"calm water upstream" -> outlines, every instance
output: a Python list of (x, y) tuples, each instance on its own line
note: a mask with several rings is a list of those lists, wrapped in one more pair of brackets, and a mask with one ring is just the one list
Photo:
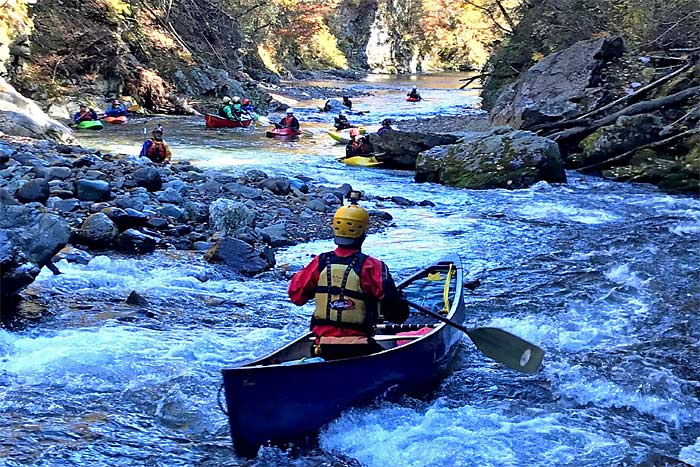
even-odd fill
[[(318, 447), (287, 451), (265, 447), (253, 462), (234, 457), (226, 420), (215, 403), (221, 367), (263, 355), (305, 331), (312, 307), (297, 308), (287, 301), (285, 284), (265, 276), (241, 281), (224, 269), (205, 264), (197, 254), (162, 252), (138, 258), (96, 256), (87, 266), (59, 263), (63, 275), (53, 276), (45, 270), (30, 290), (32, 306), (49, 308), (48, 317), (17, 332), (0, 331), (0, 466), (275, 466), (360, 465), (371, 467), (447, 466), (635, 466), (652, 454), (668, 455), (700, 467), (700, 241), (700, 200), (663, 194), (651, 186), (618, 184), (571, 173), (568, 185), (539, 184), (525, 191), (469, 191), (413, 182), (411, 172), (348, 168), (333, 159), (344, 151), (324, 134), (333, 116), (314, 112), (317, 100), (296, 107), (302, 125), (315, 136), (288, 143), (266, 139), (262, 130), (206, 131), (202, 118), (152, 118), (86, 135), (83, 144), (136, 154), (143, 139), (143, 128), (162, 122), (175, 156), (201, 166), (238, 173), (255, 168), (271, 174), (307, 175), (330, 186), (346, 182), (372, 195), (401, 195), (416, 201), (430, 199), (436, 207), (402, 207), (386, 202), (375, 204), (394, 215), (395, 227), (367, 239), (366, 251), (387, 261), (396, 277), (402, 278), (446, 252), (459, 252), (471, 278), (480, 277), (483, 285), (466, 296), (469, 326), (499, 326), (540, 345), (547, 351), (542, 372), (534, 376), (522, 376), (485, 359), (465, 338), (458, 369), (424, 400), (377, 401), (373, 406), (348, 410), (321, 431)], [(476, 91), (456, 91), (458, 76), (421, 77), (417, 83), (427, 100), (416, 105), (403, 102), (410, 80), (375, 77), (351, 86), (374, 92), (374, 96), (354, 99), (356, 108), (371, 109), (369, 116), (350, 120), (375, 125), (383, 118), (457, 114), (478, 102)], [(332, 247), (330, 240), (290, 247), (277, 253), (278, 267), (299, 268), (315, 253)], [(122, 302), (135, 289), (151, 302), (153, 315), (134, 311)]]

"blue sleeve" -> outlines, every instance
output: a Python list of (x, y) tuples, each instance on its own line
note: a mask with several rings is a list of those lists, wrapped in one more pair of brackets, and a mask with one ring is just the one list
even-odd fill
[(148, 141), (145, 141), (142, 147), (139, 157), (147, 157), (147, 152), (150, 148), (152, 144), (152, 141), (150, 140), (146, 140)]
[(76, 112), (73, 117), (73, 122), (75, 123), (79, 123), (80, 117), (80, 116), (79, 112)]

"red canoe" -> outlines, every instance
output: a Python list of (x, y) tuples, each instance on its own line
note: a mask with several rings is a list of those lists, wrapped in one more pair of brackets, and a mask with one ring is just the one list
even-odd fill
[(290, 137), (297, 136), (302, 134), (302, 132), (298, 130), (294, 130), (290, 128), (279, 128), (266, 132), (266, 136), (270, 138), (281, 137)]
[(226, 118), (222, 118), (215, 115), (209, 114), (205, 114), (205, 123), (207, 128), (227, 128), (248, 127), (253, 120), (252, 119), (242, 120), (230, 120)]
[(104, 118), (105, 123), (116, 124), (122, 124), (127, 122), (128, 118), (125, 116), (111, 117), (109, 116)]

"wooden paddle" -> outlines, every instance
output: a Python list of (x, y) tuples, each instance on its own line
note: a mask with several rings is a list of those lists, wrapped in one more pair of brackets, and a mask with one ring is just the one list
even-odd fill
[(519, 337), (500, 329), (491, 327), (468, 328), (424, 307), (407, 300), (408, 305), (417, 310), (466, 333), (475, 345), (483, 354), (504, 365), (514, 370), (526, 373), (534, 373), (538, 371), (544, 356), (544, 350), (533, 344)]

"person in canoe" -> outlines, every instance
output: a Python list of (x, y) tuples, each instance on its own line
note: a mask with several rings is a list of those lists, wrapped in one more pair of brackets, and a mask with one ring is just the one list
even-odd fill
[(243, 98), (242, 102), (241, 109), (245, 112), (252, 115), (255, 111), (255, 107), (248, 98)]
[(338, 131), (349, 128), (354, 128), (354, 126), (350, 124), (350, 123), (345, 115), (341, 112), (338, 116), (334, 118), (335, 124), (334, 122), (334, 126)]
[(416, 85), (415, 87), (414, 85), (412, 89), (407, 95), (407, 97), (410, 99), (414, 99), (419, 101), (423, 99), (422, 98), (420, 94), (418, 93)]
[(373, 146), (369, 141), (367, 137), (361, 137), (358, 129), (354, 128), (350, 130), (350, 136), (351, 140), (346, 147), (346, 158), (357, 156), (364, 156), (371, 155), (373, 151)]
[(93, 109), (89, 108), (86, 103), (81, 103), (79, 107), (79, 111), (74, 114), (73, 119), (73, 123), (76, 124), (80, 123), (84, 121), (89, 121), (98, 120), (97, 113)]
[(347, 95), (342, 97), (342, 102), (344, 106), (345, 106), (349, 109), (352, 109), (352, 102)]
[(151, 138), (144, 142), (140, 153), (140, 157), (146, 157), (155, 163), (166, 164), (170, 162), (171, 156), (171, 151), (168, 145), (163, 141), (163, 129), (161, 125), (158, 126), (152, 130), (152, 138)]
[(231, 107), (232, 113), (237, 120), (241, 120), (242, 115), (243, 111), (241, 103), (241, 98), (238, 96), (233, 96), (232, 101)]
[[(240, 121), (241, 112), (240, 103), (240, 99), (238, 96), (234, 96), (233, 103), (231, 97), (225, 96), (222, 101), (222, 103), (219, 107), (218, 114), (220, 117), (235, 121)], [(237, 103), (235, 103), (235, 99), (239, 99)]]
[(125, 106), (121, 104), (121, 103), (118, 99), (114, 99), (112, 103), (109, 107), (105, 109), (104, 114), (105, 117), (116, 117), (127, 116), (128, 112)]
[(313, 346), (313, 353), (326, 359), (344, 358), (374, 353), (383, 349), (372, 338), (379, 315), (379, 304), (384, 319), (399, 324), (404, 322), (409, 315), (408, 305), (402, 292), (398, 290), (386, 264), (361, 252), (361, 247), (367, 235), (369, 224), (369, 216), (366, 210), (357, 204), (361, 197), (359, 192), (351, 191), (348, 196), (351, 204), (342, 206), (334, 214), (332, 224), (336, 249), (318, 255), (306, 266), (292, 277), (288, 290), (289, 297), (294, 304), (300, 306), (315, 298), (315, 310), (309, 326), (316, 337)]
[(300, 124), (297, 118), (293, 114), (293, 109), (289, 107), (286, 111), (286, 117), (282, 118), (278, 124), (277, 123), (277, 128), (289, 128), (298, 132), (300, 128)]
[(391, 126), (392, 122), (390, 119), (385, 119), (381, 122), (381, 126), (376, 133), (380, 136), (389, 131), (394, 130)]

